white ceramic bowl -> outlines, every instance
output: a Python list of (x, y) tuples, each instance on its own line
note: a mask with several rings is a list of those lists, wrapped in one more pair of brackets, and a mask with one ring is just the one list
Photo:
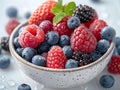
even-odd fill
[(19, 56), (16, 52), (12, 42), (13, 42), (14, 36), (15, 38), (17, 34), (18, 36), (18, 30), (22, 27), (28, 24), (26, 23), (22, 23), (24, 24), (19, 25), (14, 31), (10, 37), (9, 45), (10, 51), (13, 57), (16, 61), (20, 67), (21, 70), (28, 76), (34, 80), (42, 84), (46, 87), (55, 88), (68, 88), (72, 87), (79, 86), (88, 82), (96, 77), (102, 72), (107, 65), (111, 57), (114, 50), (114, 46), (115, 46), (113, 42), (111, 43), (110, 47), (106, 53), (100, 58), (94, 62), (85, 66), (80, 67), (76, 68), (68, 69), (54, 69), (38, 66), (35, 65), (25, 60)]

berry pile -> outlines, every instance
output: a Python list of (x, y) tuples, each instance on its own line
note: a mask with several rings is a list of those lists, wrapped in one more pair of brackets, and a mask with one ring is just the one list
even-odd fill
[(58, 0), (58, 2), (50, 0), (49, 0), (45, 2), (40, 6), (39, 6), (31, 16), (28, 21), (28, 25), (24, 26), (24, 28), (20, 29), (19, 34), (14, 38), (13, 43), (16, 50), (19, 56), (23, 58), (27, 61), (32, 63), (38, 66), (49, 67), (47, 68), (63, 69), (74, 68), (79, 67), (90, 64), (98, 59), (105, 53), (106, 53), (111, 43), (114, 39), (116, 34), (114, 29), (112, 27), (108, 26), (106, 22), (102, 20), (99, 20), (98, 17), (97, 12), (93, 8), (86, 5), (81, 4), (77, 6), (76, 6), (75, 2), (68, 2), (68, 3), (64, 5)]

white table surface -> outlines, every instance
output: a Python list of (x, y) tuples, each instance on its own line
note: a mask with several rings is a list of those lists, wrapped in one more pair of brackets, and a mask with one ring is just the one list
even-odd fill
[[(0, 90), (17, 90), (17, 88), (21, 83), (25, 83), (29, 84), (32, 88), (32, 90), (83, 90), (83, 89), (79, 87), (66, 89), (54, 89), (44, 88), (42, 84), (39, 84), (32, 80), (28, 77), (22, 73), (18, 66), (16, 64), (13, 58), (8, 54), (11, 58), (11, 63), (9, 68), (5, 69), (0, 69)], [(65, 2), (63, 3), (70, 1), (74, 1), (78, 4), (81, 3), (89, 5), (93, 7), (97, 10), (100, 19), (101, 19), (105, 20), (108, 24), (109, 25), (116, 29), (117, 35), (118, 36), (120, 36), (120, 10), (119, 8), (120, 4), (120, 0), (100, 0), (103, 2), (99, 3), (93, 3), (89, 1), (91, 0), (62, 0)], [(18, 10), (20, 19), (20, 22), (22, 22), (26, 20), (25, 18), (24, 20), (24, 15), (26, 11), (31, 11), (32, 13), (39, 4), (45, 0), (0, 0), (0, 37), (5, 36), (7, 35), (4, 28), (9, 19), (6, 15), (6, 9), (10, 6), (16, 6)], [(98, 82), (101, 75), (106, 74), (110, 74), (106, 71), (108, 70), (104, 70), (101, 74), (89, 83), (85, 85), (89, 88), (86, 88), (86, 90), (120, 90), (120, 75), (113, 75), (115, 78), (116, 79), (115, 84), (112, 88), (108, 89), (105, 89), (100, 86)]]

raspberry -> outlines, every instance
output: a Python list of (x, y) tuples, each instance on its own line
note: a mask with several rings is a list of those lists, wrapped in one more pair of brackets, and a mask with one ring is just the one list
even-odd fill
[(50, 21), (46, 20), (45, 20), (41, 22), (39, 26), (41, 28), (42, 28), (45, 33), (46, 33), (53, 30), (53, 25)]
[(5, 30), (6, 28), (6, 32), (9, 34), (7, 35), (11, 35), (12, 31), (20, 24), (15, 18), (11, 18), (6, 25)]
[(113, 56), (112, 57), (110, 63), (109, 61), (108, 70), (109, 72), (115, 74), (120, 74), (120, 56), (115, 55)]
[(53, 12), (52, 14), (51, 12), (51, 8), (55, 6), (57, 2), (53, 0), (49, 0), (45, 2), (43, 4), (37, 8), (31, 16), (28, 21), (29, 24), (34, 24), (38, 25), (44, 20), (48, 20), (52, 22), (52, 20), (54, 16)]
[(28, 47), (35, 48), (39, 45), (44, 41), (45, 37), (44, 31), (37, 26), (35, 25), (27, 25), (24, 29), (24, 31), (23, 29), (19, 35), (19, 40), (18, 41), (23, 48)]
[(60, 69), (64, 69), (65, 67), (66, 61), (67, 59), (62, 49), (63, 48), (61, 48), (58, 46), (53, 46), (48, 53), (47, 62), (47, 67), (52, 68)]
[(71, 46), (74, 51), (80, 51), (87, 52), (91, 52), (95, 50), (97, 43), (96, 39), (92, 33), (83, 25), (80, 25), (79, 27), (75, 29), (71, 37)]
[(56, 32), (59, 32), (57, 33), (61, 36), (62, 35), (66, 35), (70, 36), (73, 31), (74, 30), (69, 29), (67, 25), (67, 20), (71, 17), (69, 16), (68, 16), (64, 18), (57, 24), (54, 24), (54, 27), (53, 27)]
[(90, 26), (90, 28), (89, 28), (92, 32), (98, 41), (99, 40), (101, 39), (101, 37), (100, 33), (103, 28), (107, 26), (107, 23), (105, 21), (101, 20), (95, 20)]

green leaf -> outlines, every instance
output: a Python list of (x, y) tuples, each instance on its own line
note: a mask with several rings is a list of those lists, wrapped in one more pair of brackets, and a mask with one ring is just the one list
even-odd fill
[(76, 3), (74, 2), (70, 2), (64, 6), (64, 12), (68, 15), (72, 15), (73, 14), (75, 9), (76, 9)]
[(58, 2), (61, 6), (63, 2), (63, 0), (58, 0)]
[(59, 22), (67, 15), (63, 12), (62, 12), (60, 13), (53, 18), (53, 23), (57, 24)]
[(63, 6), (58, 3), (56, 6), (51, 9), (51, 12), (56, 15), (62, 12), (63, 12)]

